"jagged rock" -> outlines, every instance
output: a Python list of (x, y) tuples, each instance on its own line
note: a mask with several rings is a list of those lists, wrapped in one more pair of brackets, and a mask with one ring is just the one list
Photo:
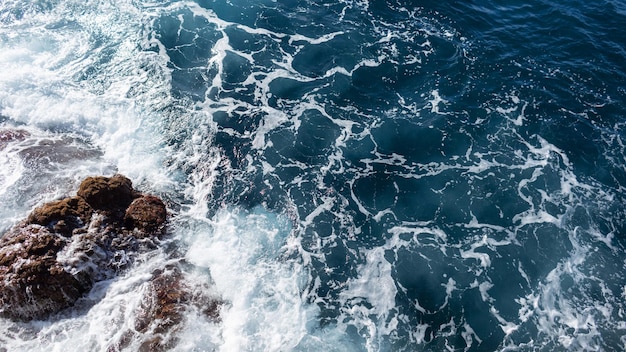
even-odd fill
[[(134, 258), (140, 253), (157, 248), (159, 236), (163, 234), (166, 217), (166, 207), (160, 199), (135, 192), (129, 179), (121, 175), (110, 177), (89, 177), (82, 182), (77, 196), (51, 202), (35, 209), (26, 220), (8, 231), (0, 240), (0, 315), (19, 320), (39, 319), (70, 306), (92, 288), (97, 281), (108, 279), (131, 264)], [(135, 197), (137, 201), (133, 208), (128, 207)], [(125, 221), (134, 227), (128, 228), (124, 226)]]
[(164, 204), (158, 197), (147, 195), (134, 199), (126, 211), (125, 216), (125, 226), (130, 229), (136, 228), (142, 233), (159, 233), (163, 231), (166, 219), (166, 209)]
[(167, 265), (165, 268), (154, 271), (147, 288), (146, 293), (135, 319), (134, 329), (124, 334), (123, 339), (114, 345), (110, 346), (109, 351), (121, 351), (130, 346), (134, 339), (134, 347), (139, 351), (166, 351), (175, 346), (178, 341), (177, 333), (182, 327), (186, 310), (193, 306), (209, 319), (216, 322), (220, 320), (219, 311), (223, 302), (210, 294), (210, 289), (205, 285), (196, 285), (186, 280), (179, 263)]
[[(159, 198), (135, 192), (129, 179), (121, 175), (110, 177), (90, 177), (82, 182), (76, 196), (48, 203), (35, 209), (26, 220), (9, 230), (0, 240), (0, 316), (22, 321), (45, 318), (71, 306), (92, 289), (98, 281), (110, 279), (131, 265), (137, 256), (158, 247), (167, 221), (166, 207)], [(172, 349), (179, 341), (178, 333), (183, 327), (189, 309), (204, 315), (208, 319), (217, 322), (222, 301), (211, 293), (210, 285), (187, 279), (182, 269), (184, 260), (174, 260), (162, 269), (154, 271), (145, 289), (145, 295), (130, 328), (119, 341), (109, 346), (108, 351), (120, 351), (130, 349), (141, 351), (164, 351)]]
[(93, 210), (82, 197), (71, 197), (60, 200), (51, 202), (35, 209), (29, 216), (27, 220), (28, 223), (38, 224), (47, 227), (51, 230), (67, 236), (72, 234), (72, 230), (84, 226), (89, 223)]
[(78, 275), (69, 274), (56, 260), (57, 253), (66, 245), (67, 241), (64, 237), (49, 231), (44, 227), (37, 225), (27, 225), (15, 228), (4, 235), (0, 240), (0, 314), (7, 317), (18, 320), (26, 320), (42, 318), (48, 314), (56, 312), (70, 306), (92, 286)]
[(117, 209), (126, 209), (130, 204), (136, 195), (132, 187), (132, 182), (124, 176), (119, 174), (109, 178), (100, 176), (86, 178), (80, 185), (77, 195), (85, 200), (93, 209), (109, 211)]
[(164, 339), (160, 337), (169, 332), (179, 325), (182, 320), (185, 307), (184, 305), (189, 302), (191, 295), (190, 291), (182, 281), (181, 272), (176, 266), (165, 270), (159, 270), (153, 273), (153, 278), (149, 285), (148, 293), (143, 303), (135, 324), (136, 331), (143, 333), (150, 332), (150, 335), (157, 335), (142, 342), (140, 350), (150, 351), (165, 350), (171, 347), (172, 339)]

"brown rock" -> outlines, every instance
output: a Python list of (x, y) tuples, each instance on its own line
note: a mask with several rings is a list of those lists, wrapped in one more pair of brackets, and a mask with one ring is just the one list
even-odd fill
[[(138, 254), (156, 248), (160, 242), (159, 235), (163, 234), (167, 216), (165, 206), (159, 198), (134, 192), (130, 179), (120, 175), (109, 177), (89, 177), (82, 182), (77, 196), (47, 203), (33, 211), (25, 221), (8, 231), (0, 240), (0, 316), (18, 320), (40, 319), (70, 306), (92, 288), (94, 283), (112, 277), (132, 264)], [(158, 303), (163, 303), (163, 307), (152, 309), (159, 316), (178, 317), (182, 306), (167, 302), (188, 300), (176, 280), (165, 276), (152, 284), (161, 287), (155, 297)], [(168, 329), (168, 324), (160, 323), (164, 330)], [(178, 324), (175, 318), (172, 323)]]
[(72, 231), (77, 228), (82, 227), (89, 223), (93, 210), (82, 197), (71, 197), (57, 201), (53, 201), (35, 209), (29, 216), (27, 220), (28, 223), (37, 224), (48, 227), (51, 230), (67, 236), (72, 234)]
[(103, 210), (107, 211), (125, 209), (129, 206), (135, 196), (135, 193), (132, 187), (132, 183), (129, 179), (122, 175), (115, 175), (109, 178), (101, 176), (91, 177), (87, 177), (81, 184), (77, 193), (78, 196), (83, 198), (94, 210)]
[(148, 290), (137, 316), (135, 323), (135, 331), (143, 335), (135, 337), (142, 341), (138, 351), (163, 351), (170, 350), (178, 341), (177, 333), (182, 327), (185, 312), (190, 306), (194, 306), (212, 320), (219, 321), (219, 309), (223, 302), (215, 297), (208, 295), (208, 287), (203, 286), (197, 287), (186, 280), (179, 265), (167, 265), (163, 270), (155, 270)]
[(179, 324), (182, 319), (182, 314), (184, 310), (184, 304), (188, 302), (191, 296), (188, 289), (182, 280), (182, 274), (176, 266), (167, 270), (158, 270), (153, 273), (153, 278), (150, 284), (149, 294), (144, 302), (142, 311), (137, 320), (135, 326), (137, 331), (144, 332), (149, 328), (152, 323), (158, 323), (153, 332), (159, 333), (163, 333), (173, 326)]
[(162, 233), (165, 225), (167, 214), (165, 204), (157, 197), (149, 195), (145, 195), (134, 200), (130, 205), (126, 211), (125, 218), (125, 226), (130, 229), (137, 229), (147, 235), (154, 233)]
[(192, 298), (188, 288), (182, 281), (182, 274), (177, 266), (169, 267), (164, 270), (158, 270), (153, 273), (153, 277), (135, 322), (135, 330), (145, 335), (139, 349), (141, 351), (164, 351), (169, 349), (176, 340), (171, 335), (179, 326), (183, 318), (186, 303)]
[(73, 305), (75, 301), (91, 288), (91, 284), (67, 272), (56, 260), (56, 254), (66, 245), (66, 239), (56, 234), (50, 232), (44, 227), (32, 224), (14, 228), (3, 236), (0, 240), (0, 315), (18, 320), (28, 320), (42, 318), (49, 314)]

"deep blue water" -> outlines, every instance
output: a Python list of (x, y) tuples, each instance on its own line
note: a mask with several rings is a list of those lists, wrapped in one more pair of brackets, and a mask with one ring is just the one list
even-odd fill
[[(101, 152), (89, 160), (23, 161), (15, 156), (29, 141), (4, 149), (0, 160), (9, 171), (0, 174), (5, 229), (41, 201), (67, 192), (84, 175), (120, 171), (166, 199), (173, 215), (172, 231), (192, 264), (209, 271), (217, 292), (232, 302), (221, 325), (187, 325), (178, 350), (359, 351), (626, 350), (626, 146), (626, 3), (622, 1), (510, 1), (503, 4), (492, 1), (153, 1), (92, 2), (58, 1), (8, 1), (0, 6), (0, 109), (2, 128), (24, 128), (38, 138), (74, 138)], [(19, 350), (46, 339), (68, 347), (77, 341), (94, 350), (106, 350), (106, 344), (63, 319), (46, 327), (20, 327), (31, 333), (0, 335), (0, 342)], [(83, 321), (95, 325), (101, 303)]]

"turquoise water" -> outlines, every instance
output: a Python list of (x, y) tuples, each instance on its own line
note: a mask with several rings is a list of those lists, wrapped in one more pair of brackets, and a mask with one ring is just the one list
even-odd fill
[[(164, 197), (172, 214), (170, 234), (192, 266), (188, 279), (209, 283), (227, 302), (220, 323), (207, 321), (192, 311), (180, 331), (176, 350), (273, 351), (608, 350), (626, 350), (625, 203), (626, 192), (626, 4), (618, 1), (515, 2), (289, 1), (8, 1), (0, 5), (0, 127), (27, 130), (31, 136), (0, 149), (0, 217), (5, 230), (40, 202), (71, 193), (84, 175), (123, 172), (141, 188)], [(6, 321), (0, 341), (9, 350), (30, 350), (44, 341), (56, 350), (105, 350), (122, 332), (133, 306), (141, 299), (145, 273), (169, 260), (160, 251), (142, 261), (131, 271), (91, 295), (97, 298), (45, 322), (19, 325)], [(32, 147), (53, 140), (76, 151), (32, 153)]]

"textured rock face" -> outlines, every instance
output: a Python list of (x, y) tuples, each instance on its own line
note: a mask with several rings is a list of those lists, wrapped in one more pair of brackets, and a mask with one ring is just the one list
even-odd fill
[(81, 275), (73, 275), (67, 272), (61, 264), (56, 261), (56, 254), (67, 244), (67, 239), (49, 231), (44, 227), (37, 225), (29, 225), (22, 227), (17, 227), (5, 234), (0, 240), (0, 312), (7, 317), (18, 320), (27, 320), (40, 317), (70, 306), (92, 287), (88, 280), (81, 279)]
[(125, 226), (130, 229), (138, 229), (140, 233), (162, 233), (166, 220), (166, 215), (165, 206), (161, 200), (154, 196), (147, 195), (134, 199), (126, 211), (125, 216)]
[(141, 311), (135, 325), (136, 330), (142, 332), (150, 328), (156, 333), (163, 333), (179, 324), (183, 318), (183, 312), (189, 305), (193, 306), (205, 316), (215, 321), (219, 321), (219, 310), (223, 302), (215, 297), (211, 296), (209, 287), (201, 286), (196, 287), (186, 280), (178, 263), (153, 272), (147, 297), (142, 304)]
[(181, 263), (177, 262), (153, 272), (144, 297), (135, 317), (134, 328), (126, 332), (122, 340), (109, 347), (108, 351), (113, 352), (128, 350), (131, 346), (135, 350), (145, 352), (167, 351), (173, 349), (179, 341), (177, 334), (184, 323), (186, 310), (192, 307), (212, 321), (219, 321), (219, 311), (224, 302), (211, 294), (210, 288), (205, 285), (197, 285), (186, 280), (181, 268)]
[(146, 250), (156, 248), (159, 239), (164, 233), (166, 218), (166, 207), (160, 199), (133, 191), (131, 180), (121, 175), (110, 177), (89, 177), (81, 183), (77, 196), (47, 203), (33, 211), (26, 220), (8, 231), (0, 240), (0, 315), (17, 320), (40, 319), (70, 306), (92, 288), (95, 282), (109, 278), (128, 266), (136, 255)]
[(126, 209), (135, 197), (135, 193), (132, 187), (132, 183), (129, 179), (122, 175), (116, 175), (110, 178), (100, 176), (96, 177), (88, 177), (80, 185), (77, 195), (82, 198), (95, 210), (107, 210)]
[(84, 226), (89, 223), (93, 210), (82, 197), (69, 197), (61, 200), (50, 202), (34, 210), (29, 216), (27, 222), (40, 225), (45, 226), (52, 231), (60, 233), (67, 236), (71, 235), (73, 230)]
[(174, 339), (163, 339), (163, 334), (170, 332), (178, 326), (183, 319), (184, 305), (190, 301), (191, 297), (190, 291), (182, 280), (181, 272), (175, 267), (164, 270), (160, 270), (154, 273), (147, 295), (143, 303), (136, 321), (135, 326), (136, 331), (143, 333), (149, 332), (155, 336), (143, 341), (140, 348), (141, 351), (163, 351), (173, 347)]

